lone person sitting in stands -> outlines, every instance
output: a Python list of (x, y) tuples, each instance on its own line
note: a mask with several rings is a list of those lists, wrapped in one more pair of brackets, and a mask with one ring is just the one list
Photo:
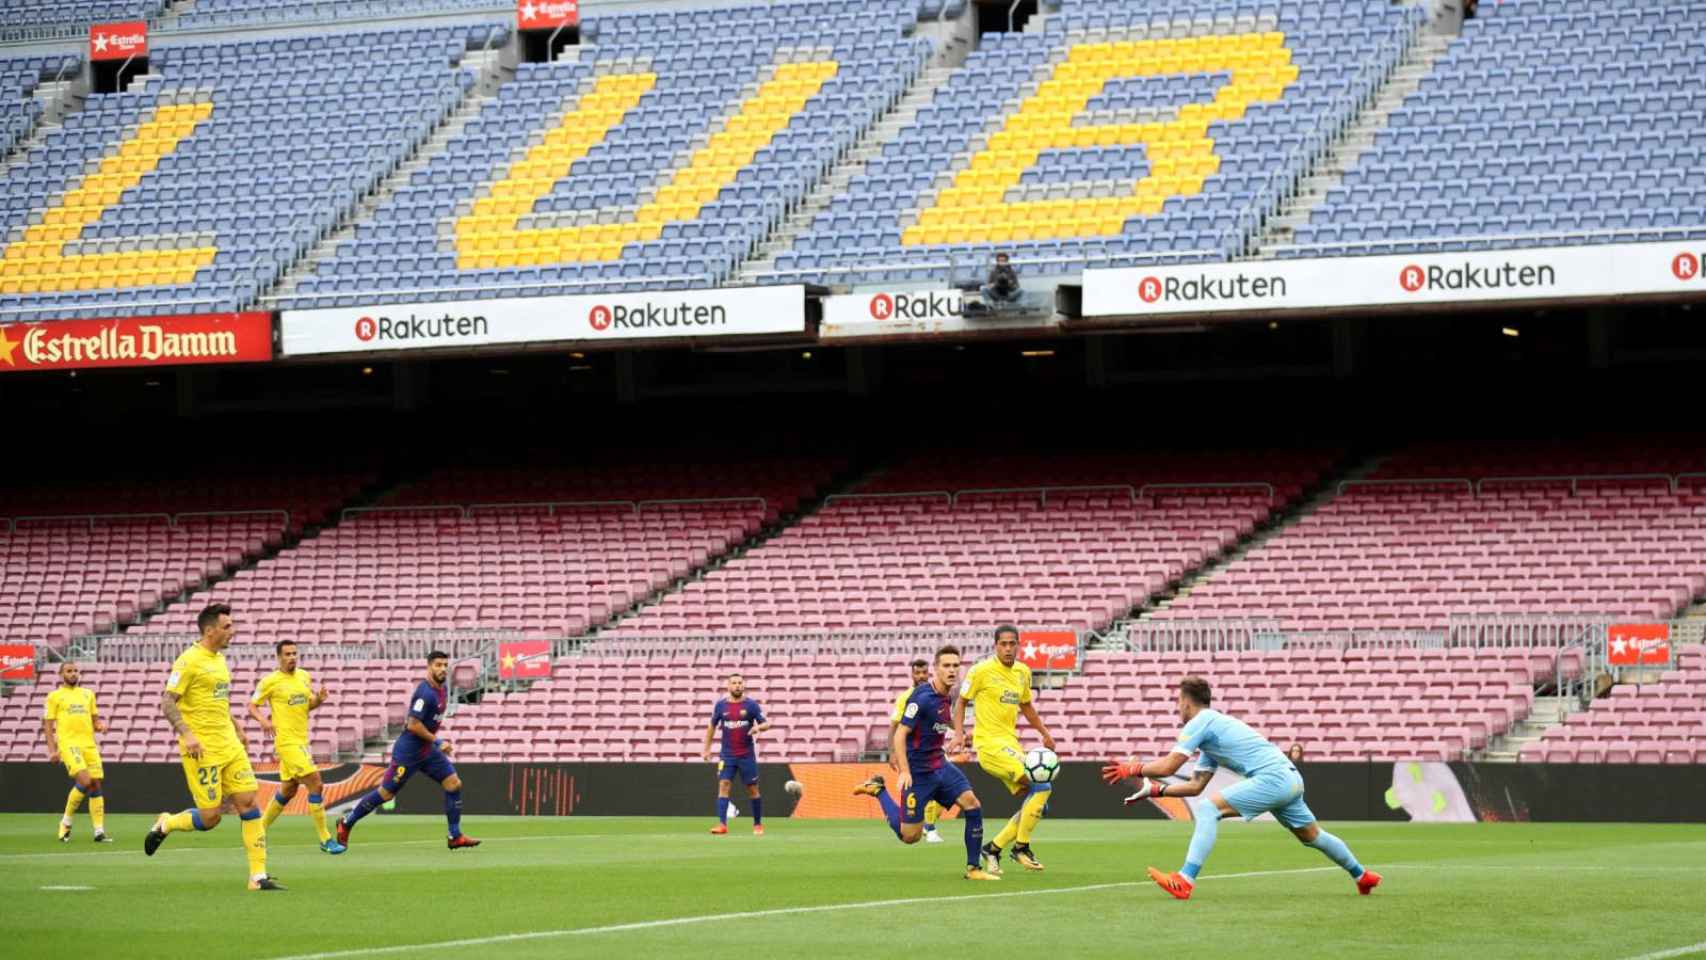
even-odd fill
[(990, 268), (986, 282), (980, 289), (985, 302), (991, 305), (1016, 303), (1020, 298), (1020, 290), (1018, 276), (1006, 253), (997, 253), (994, 265)]

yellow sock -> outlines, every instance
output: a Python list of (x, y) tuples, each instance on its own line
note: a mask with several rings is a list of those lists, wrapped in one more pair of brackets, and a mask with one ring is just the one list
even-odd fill
[(243, 842), (247, 856), (250, 878), (266, 874), (266, 829), (260, 816), (241, 821)]
[(64, 813), (64, 819), (69, 822), (80, 807), (85, 797), (84, 792), (77, 787), (73, 787), (68, 796)]
[(944, 811), (940, 804), (934, 801), (930, 801), (926, 806), (924, 818), (925, 823), (932, 826), (936, 825)]
[(104, 796), (98, 796), (89, 799), (90, 813), (94, 830), (98, 832), (104, 832), (104, 819), (105, 805)]
[(330, 839), (331, 835), (327, 828), (324, 806), (320, 803), (309, 803), (308, 808), (309, 812), (315, 826), (321, 843)]
[(1013, 841), (1017, 835), (1019, 829), (1020, 813), (1015, 813), (1004, 826), (992, 841), (997, 848), (1006, 849)]
[(1042, 791), (1031, 794), (1025, 801), (1018, 816), (1017, 841), (1022, 844), (1028, 843), (1035, 828), (1043, 815), (1043, 808), (1048, 802), (1051, 791)]
[(284, 808), (278, 796), (275, 795), (268, 805), (264, 813), (261, 821), (264, 827), (270, 828), (279, 816), (284, 812)]
[(168, 833), (194, 830), (195, 826), (191, 811), (187, 810), (168, 817), (163, 826), (164, 833)]

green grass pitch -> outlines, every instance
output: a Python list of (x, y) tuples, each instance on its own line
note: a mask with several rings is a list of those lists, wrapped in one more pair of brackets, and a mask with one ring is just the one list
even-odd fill
[(1033, 842), (1047, 872), (1029, 875), (1012, 864), (999, 884), (963, 881), (959, 821), (944, 822), (945, 844), (902, 847), (879, 821), (772, 821), (761, 839), (740, 819), (727, 837), (710, 837), (700, 819), (468, 817), (465, 827), (486, 842), (474, 851), (446, 851), (438, 817), (375, 816), (360, 824), (344, 857), (320, 854), (304, 817), (285, 817), (270, 832), (270, 868), (291, 889), (283, 893), (249, 893), (235, 820), (209, 834), (172, 836), (152, 860), (140, 851), (149, 817), (111, 817), (115, 846), (95, 847), (80, 814), (73, 843), (56, 843), (53, 815), (0, 816), (0, 954), (19, 957), (234, 958), (420, 956), (425, 945), (467, 940), (444, 956), (561, 957), (884, 957), (908, 950), (944, 957), (1133, 957), (1154, 956), (1422, 958), (1508, 957), (1595, 958), (1706, 956), (1706, 827), (1692, 825), (1330, 824), (1387, 881), (1372, 897), (1359, 898), (1347, 876), (1273, 824), (1227, 823), (1193, 900), (1177, 903), (1143, 879), (1146, 864), (1176, 869), (1189, 837), (1189, 825), (1151, 821), (1045, 821)]

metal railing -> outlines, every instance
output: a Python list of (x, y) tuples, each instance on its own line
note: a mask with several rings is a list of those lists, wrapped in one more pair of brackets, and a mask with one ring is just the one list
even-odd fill
[(1539, 241), (1579, 241), (1603, 238), (1633, 242), (1648, 240), (1685, 239), (1706, 236), (1706, 226), (1679, 226), (1675, 227), (1617, 228), (1514, 234), (1460, 235), (1445, 237), (1403, 237), (1378, 240), (1275, 244), (1267, 248), (1270, 253), (1280, 251), (1315, 252), (1341, 252), (1346, 255), (1358, 255), (1356, 251), (1367, 250), (1370, 255), (1378, 248), (1397, 246), (1436, 249), (1442, 252), (1461, 252), (1466, 244), (1499, 244), (1506, 245), (1526, 241), (1539, 245)]
[(1568, 483), (1571, 496), (1577, 496), (1581, 482), (1665, 481), (1670, 494), (1680, 493), (1682, 479), (1706, 479), (1706, 472), (1684, 472), (1672, 474), (1653, 472), (1648, 473), (1614, 473), (1535, 475), (1504, 475), (1475, 478), (1459, 476), (1381, 478), (1342, 481), (1337, 487), (1337, 492), (1342, 495), (1351, 487), (1393, 487), (1462, 486), (1475, 497), (1484, 494), (1486, 485), (1521, 484)]
[[(420, 302), (425, 306), (443, 303), (499, 299), (503, 293), (528, 290), (562, 293), (566, 290), (596, 293), (608, 292), (613, 288), (641, 287), (650, 284), (695, 284), (714, 286), (714, 278), (709, 274), (654, 277), (616, 277), (587, 280), (489, 284), (449, 288), (398, 288), (378, 290), (366, 289), (355, 291), (272, 294), (259, 298), (257, 302), (268, 303), (275, 308), (284, 301), (320, 302), (330, 300), (351, 299), (363, 306), (380, 306), (409, 303), (406, 298), (434, 297)], [(562, 339), (576, 339), (572, 335)]]
[(1261, 617), (1190, 620), (1153, 620), (1117, 621), (1107, 631), (1094, 635), (1098, 648), (1126, 650), (1225, 652), (1271, 651), (1286, 649), (1416, 649), (1483, 648), (1557, 650), (1602, 639), (1610, 621), (1602, 615), (1538, 614), (1507, 614), (1483, 616), (1452, 615), (1443, 626), (1422, 629), (1392, 628), (1334, 630), (1308, 630), (1287, 628), (1278, 619)]
[[(835, 630), (695, 632), (656, 633), (641, 637), (611, 637), (587, 636), (553, 641), (553, 657), (593, 657), (625, 659), (667, 658), (749, 662), (760, 657), (796, 658), (803, 656), (830, 657), (893, 657), (899, 659), (921, 655), (929, 657), (943, 644), (959, 645), (963, 660), (968, 663), (985, 657), (993, 642), (992, 626), (901, 630)], [(1073, 627), (1024, 626), (1022, 632), (1040, 631), (1074, 634), (1080, 664), (1087, 635)]]

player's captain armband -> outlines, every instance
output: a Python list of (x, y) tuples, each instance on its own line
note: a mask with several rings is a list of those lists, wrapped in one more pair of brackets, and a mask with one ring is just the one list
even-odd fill
[(916, 718), (918, 711), (918, 704), (915, 702), (909, 702), (905, 710), (904, 716), (909, 719)]

